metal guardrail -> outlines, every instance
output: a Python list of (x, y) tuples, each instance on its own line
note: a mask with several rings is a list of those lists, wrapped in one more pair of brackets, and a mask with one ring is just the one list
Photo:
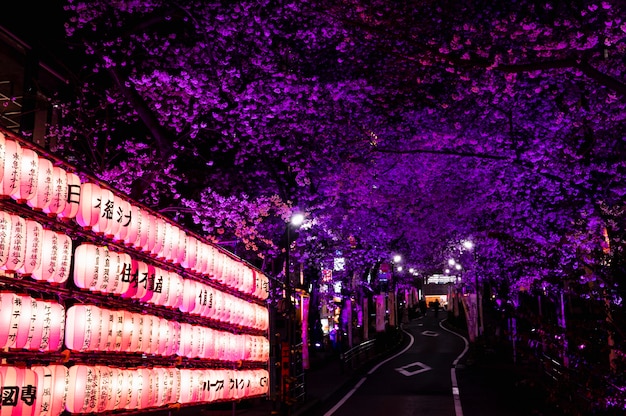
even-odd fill
[(342, 372), (348, 370), (353, 370), (358, 368), (374, 357), (376, 352), (375, 350), (376, 340), (368, 340), (340, 354), (341, 366)]

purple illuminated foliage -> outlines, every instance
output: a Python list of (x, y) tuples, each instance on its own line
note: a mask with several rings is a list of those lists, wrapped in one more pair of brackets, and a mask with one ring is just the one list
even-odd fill
[(237, 240), (248, 258), (278, 256), (286, 219), (295, 208), (305, 211), (314, 226), (300, 232), (294, 255), (317, 265), (340, 249), (355, 271), (397, 251), (424, 272), (438, 270), (460, 240), (471, 237), (476, 242), (474, 272), (500, 290), (541, 288), (554, 295), (565, 287), (591, 299), (606, 301), (613, 321), (609, 329), (623, 341), (623, 320), (624, 232), (626, 87), (625, 83), (626, 19), (620, 1), (534, 2), (387, 1), (178, 1), (69, 1), (68, 38), (86, 55), (79, 99), (65, 105), (66, 123), (59, 132), (59, 152), (81, 163), (105, 181), (193, 229), (217, 240)]

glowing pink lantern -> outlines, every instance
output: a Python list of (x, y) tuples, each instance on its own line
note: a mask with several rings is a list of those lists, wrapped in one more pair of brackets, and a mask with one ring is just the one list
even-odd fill
[(183, 279), (183, 292), (182, 301), (178, 307), (181, 312), (186, 313), (190, 313), (195, 309), (196, 297), (196, 287), (197, 283), (193, 280), (189, 279)]
[(44, 319), (45, 318), (43, 309), (44, 309), (43, 303), (31, 298), (31, 316), (29, 332), (27, 338), (26, 342), (23, 348), (29, 350), (38, 350), (40, 345), (43, 331)]
[(40, 265), (42, 256), (43, 227), (36, 221), (26, 219), (26, 237), (25, 248), (26, 248), (24, 264), (16, 270), (19, 274), (27, 276), (31, 275), (33, 271)]
[(21, 163), (19, 175), (19, 184), (17, 192), (12, 197), (19, 203), (23, 203), (35, 197), (37, 189), (38, 173), (38, 156), (36, 152), (26, 147), (22, 147), (21, 152)]
[(32, 271), (32, 277), (37, 280), (48, 281), (53, 278), (58, 271), (59, 263), (60, 234), (52, 230), (44, 229), (43, 233), (41, 251), (41, 260), (39, 266)]
[(141, 220), (141, 210), (137, 206), (130, 204), (129, 209), (125, 217), (125, 222), (122, 223), (122, 227), (125, 224), (129, 224), (125, 226), (126, 232), (123, 240), (125, 245), (129, 246), (129, 247), (134, 245), (138, 235), (139, 231), (139, 224)]
[(157, 258), (160, 257), (165, 243), (166, 221), (160, 217), (155, 217), (154, 232), (154, 244), (150, 252), (152, 256)]
[(73, 281), (76, 286), (82, 289), (87, 289), (92, 286), (92, 281), (97, 281), (97, 277), (93, 277), (93, 264), (97, 261), (96, 250), (99, 250), (93, 244), (82, 244), (77, 246), (75, 250), (74, 258)]
[(88, 230), (92, 229), (93, 226), (98, 223), (100, 212), (99, 206), (101, 198), (101, 190), (100, 186), (94, 183), (88, 183), (90, 182), (81, 184), (80, 199), (78, 206), (78, 210), (76, 214), (76, 222), (82, 227)]
[(124, 370), (126, 383), (125, 382), (127, 393), (127, 404), (125, 409), (130, 410), (138, 410), (140, 401), (140, 396), (142, 392), (142, 381), (139, 373), (134, 369), (130, 369), (128, 370)]
[(209, 254), (209, 248), (207, 244), (203, 242), (198, 240), (197, 256), (197, 260), (195, 266), (191, 269), (195, 272), (202, 275), (206, 274), (208, 258)]
[(38, 365), (30, 367), (35, 373), (37, 377), (37, 383), (36, 390), (37, 394), (35, 402), (33, 406), (33, 415), (46, 415), (51, 414), (53, 399), (52, 393), (53, 393), (54, 380), (52, 370), (49, 366), (44, 366)]
[(4, 269), (11, 273), (15, 272), (23, 266), (26, 254), (26, 223), (25, 219), (17, 215), (12, 215), (11, 221), (10, 238), (9, 251), (8, 258), (4, 266)]
[(144, 314), (134, 313), (132, 315), (132, 329), (130, 345), (127, 352), (143, 352), (143, 320)]
[(185, 249), (182, 255), (179, 255), (179, 262), (181, 266), (187, 269), (193, 270), (197, 261), (197, 257), (198, 243), (197, 239), (193, 236), (189, 235), (185, 235), (185, 242), (184, 247)]
[(25, 201), (34, 211), (42, 211), (47, 208), (51, 201), (52, 195), (52, 185), (53, 167), (52, 162), (47, 159), (39, 157), (38, 162), (38, 175), (36, 194), (32, 199)]
[(67, 172), (61, 167), (54, 166), (52, 172), (52, 190), (50, 203), (47, 207), (43, 209), (43, 212), (49, 214), (47, 215), (53, 217), (62, 213), (66, 207), (68, 194), (68, 187)]
[(143, 251), (147, 253), (152, 254), (154, 248), (157, 240), (159, 230), (156, 216), (150, 213), (146, 213), (145, 219), (144, 217), (143, 222), (147, 225), (146, 230), (147, 237), (146, 239), (146, 243), (139, 248)]
[(132, 213), (131, 204), (123, 198), (116, 196), (114, 198), (115, 204), (114, 223), (111, 229), (111, 238), (115, 241), (123, 242), (125, 239), (129, 229), (132, 217)]
[(102, 335), (99, 344), (95, 346), (94, 350), (110, 352), (115, 350), (116, 337), (118, 322), (118, 311), (107, 309), (101, 309), (101, 318), (102, 326), (101, 331)]
[(1, 183), (0, 192), (0, 196), (15, 198), (19, 190), (19, 182), (21, 166), (21, 146), (16, 142), (12, 140), (6, 139), (4, 149), (5, 149), (4, 168), (3, 176), (0, 177)]
[(9, 334), (9, 348), (15, 348), (20, 349), (24, 348), (28, 340), (30, 329), (30, 325), (32, 318), (32, 297), (25, 295), (16, 295), (15, 301), (13, 305), (13, 315), (11, 321), (11, 328)]
[(114, 210), (114, 197), (113, 192), (101, 186), (100, 192), (100, 196), (98, 204), (99, 212), (98, 222), (92, 225), (92, 231), (99, 235), (104, 235), (110, 232), (111, 224), (115, 221), (113, 220)]
[(113, 373), (111, 367), (105, 366), (96, 366), (99, 375), (98, 396), (96, 402), (95, 410), (98, 412), (103, 412), (108, 410), (111, 404), (112, 398), (112, 383)]
[(132, 259), (130, 255), (126, 253), (117, 253), (118, 257), (117, 262), (117, 268), (109, 290), (110, 293), (114, 293), (119, 295), (123, 295), (127, 294), (131, 286), (132, 274)]
[(75, 218), (79, 210), (80, 205), (79, 202), (81, 198), (81, 183), (80, 179), (78, 175), (72, 172), (67, 172), (67, 186), (68, 188), (66, 205), (64, 210), (58, 215), (59, 219), (64, 221), (68, 221)]
[(76, 364), (69, 368), (68, 385), (68, 394), (66, 404), (66, 410), (71, 413), (88, 413), (95, 412), (97, 408), (100, 391), (100, 372), (97, 366), (91, 366), (80, 364)]
[(86, 351), (96, 351), (100, 344), (102, 337), (101, 329), (102, 329), (101, 315), (102, 315), (100, 308), (92, 305), (73, 305), (67, 311), (65, 325), (65, 344), (68, 349), (81, 352)]
[(137, 295), (138, 285), (139, 262), (131, 257), (124, 257), (123, 272), (122, 270), (123, 276), (121, 276), (123, 281), (122, 285), (124, 290), (119, 294), (124, 298), (133, 298)]
[(12, 215), (4, 211), (0, 211), (0, 269), (4, 270), (8, 261), (9, 261), (10, 245), (12, 230)]
[(57, 284), (61, 284), (67, 281), (69, 277), (73, 246), (70, 236), (63, 233), (57, 233), (57, 241), (58, 245), (57, 249), (58, 253), (56, 269), (56, 273), (46, 280), (50, 283)]
[(169, 286), (169, 294), (167, 302), (164, 306), (174, 309), (179, 309), (179, 306), (183, 303), (184, 282), (183, 278), (175, 272), (169, 272), (170, 285)]
[[(3, 381), (3, 386), (12, 387), (16, 387), (18, 392), (29, 391), (34, 393), (37, 385), (37, 375), (32, 369), (19, 367), (7, 366), (2, 366), (0, 369), (0, 374)], [(8, 405), (4, 403), (7, 390), (3, 389), (3, 404), (0, 410), (0, 415), (5, 416), (19, 416), (30, 415), (32, 412), (32, 407), (34, 403), (29, 403), (20, 397), (16, 397), (16, 405)]]
[(49, 352), (58, 351), (62, 346), (64, 342), (65, 332), (65, 319), (66, 315), (64, 306), (56, 302), (50, 301), (38, 301), (38, 314), (43, 315), (43, 322), (37, 333), (40, 337), (31, 339), (31, 345), (32, 349), (37, 349), (43, 352)]
[(128, 231), (125, 243), (126, 244), (135, 248), (140, 249), (147, 243), (149, 222), (146, 224), (147, 210), (132, 205), (132, 219), (130, 224), (135, 227)]

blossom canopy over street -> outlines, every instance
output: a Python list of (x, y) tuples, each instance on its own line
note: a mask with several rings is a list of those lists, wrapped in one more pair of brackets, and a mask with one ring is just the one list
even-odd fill
[(442, 271), (449, 257), (462, 255), (462, 241), (473, 241), (472, 254), (463, 261), (468, 275), (490, 283), (504, 299), (513, 299), (516, 292), (538, 288), (555, 297), (564, 290), (606, 305), (607, 325), (624, 359), (624, 276), (626, 165), (626, 12), (621, 0), (538, 1), (369, 0), (139, 1), (69, 0), (65, 7), (66, 40), (74, 53), (76, 98), (60, 102), (64, 120), (53, 133), (57, 153), (127, 194), (202, 235), (236, 250), (238, 255), (268, 270), (282, 256), (286, 223), (294, 211), (306, 214), (291, 252), (295, 259), (317, 267), (341, 252), (348, 268), (359, 273), (399, 252), (407, 264), (425, 274)]

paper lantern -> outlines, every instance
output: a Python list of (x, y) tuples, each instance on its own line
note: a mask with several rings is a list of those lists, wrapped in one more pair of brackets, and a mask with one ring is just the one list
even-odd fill
[(107, 309), (100, 309), (101, 313), (101, 332), (100, 343), (94, 347), (94, 351), (113, 351), (115, 346), (115, 342), (117, 325), (117, 312), (113, 310)]
[(187, 253), (188, 249), (187, 247), (188, 241), (187, 235), (185, 231), (180, 227), (176, 227), (178, 231), (173, 252), (172, 253), (172, 262), (176, 264), (181, 264), (185, 261), (185, 257)]
[(95, 286), (90, 287), (91, 290), (97, 293), (107, 293), (111, 280), (116, 278), (115, 274), (117, 270), (117, 261), (118, 257), (117, 254), (109, 250), (108, 246), (101, 246), (100, 249), (99, 264), (97, 265), (98, 269), (94, 268), (93, 273), (97, 273), (97, 278)]
[(88, 351), (98, 351), (102, 342), (102, 312), (100, 308), (92, 305), (73, 305), (68, 309), (66, 314), (65, 335), (65, 344), (68, 349), (81, 352)]
[(100, 390), (100, 372), (97, 366), (91, 366), (80, 364), (76, 364), (69, 368), (68, 383), (68, 393), (66, 403), (66, 410), (71, 413), (88, 413), (95, 412), (97, 409)]
[(25, 219), (17, 215), (11, 215), (11, 221), (10, 238), (8, 259), (5, 264), (4, 269), (11, 273), (15, 272), (23, 266), (26, 254), (26, 223)]
[(195, 309), (196, 299), (197, 282), (193, 280), (189, 279), (183, 279), (183, 288), (182, 301), (178, 307), (179, 310), (184, 313), (190, 313)]
[(97, 366), (100, 376), (98, 390), (99, 393), (96, 408), (97, 412), (113, 411), (114, 396), (113, 398), (113, 385), (114, 373), (113, 368), (106, 366)]
[(154, 248), (156, 243), (159, 230), (158, 229), (157, 219), (156, 216), (150, 213), (146, 213), (146, 214), (142, 220), (142, 224), (146, 225), (145, 230), (146, 235), (147, 235), (145, 244), (140, 247), (141, 251), (151, 254)]
[(49, 205), (43, 209), (43, 212), (52, 217), (56, 216), (62, 213), (66, 206), (68, 194), (68, 187), (67, 172), (61, 167), (54, 166), (52, 170), (52, 191)]
[(207, 259), (209, 254), (209, 249), (207, 244), (199, 240), (198, 240), (197, 249), (197, 257), (196, 264), (192, 267), (192, 271), (196, 273), (201, 275), (206, 274), (207, 263)]
[(20, 275), (30, 276), (35, 269), (40, 265), (42, 257), (43, 226), (36, 221), (26, 219), (26, 230), (25, 253), (25, 258), (22, 267), (18, 268), (17, 271)]
[(133, 246), (138, 238), (139, 230), (141, 219), (141, 213), (140, 208), (134, 205), (130, 204), (129, 209), (122, 225), (125, 226), (126, 230), (123, 241), (126, 246)]
[[(2, 407), (0, 407), (0, 415), (5, 416), (23, 416), (32, 414), (37, 397), (37, 375), (32, 369), (12, 366), (0, 366), (0, 376), (3, 384)], [(15, 388), (15, 392), (12, 392), (10, 388)]]
[(71, 238), (67, 235), (63, 233), (57, 233), (57, 263), (56, 272), (46, 280), (50, 283), (57, 284), (61, 284), (68, 280), (70, 270), (73, 246)]
[(80, 199), (78, 206), (78, 210), (76, 214), (76, 222), (82, 227), (89, 230), (96, 224), (98, 223), (100, 212), (101, 190), (100, 186), (94, 183), (86, 183), (81, 184)]
[(59, 234), (52, 230), (44, 229), (42, 236), (41, 259), (39, 266), (32, 270), (32, 278), (39, 280), (48, 281), (53, 278), (58, 271), (60, 238)]
[(151, 298), (153, 293), (149, 285), (150, 280), (154, 277), (154, 266), (138, 261), (137, 263), (137, 267), (136, 292), (133, 296), (133, 298), (144, 301)]
[(8, 261), (9, 261), (10, 246), (12, 230), (12, 215), (4, 211), (0, 211), (0, 269), (5, 269)]
[(169, 272), (169, 278), (170, 282), (169, 287), (169, 293), (168, 298), (164, 306), (173, 309), (178, 309), (182, 302), (183, 302), (184, 282), (183, 278), (175, 272)]
[(157, 258), (160, 257), (165, 243), (166, 222), (163, 218), (159, 217), (155, 217), (154, 232), (154, 243), (150, 252), (152, 256)]
[(146, 368), (140, 368), (136, 371), (140, 373), (142, 382), (142, 393), (140, 398), (139, 409), (146, 409), (152, 406), (154, 399), (154, 387), (152, 379), (152, 375), (150, 370)]
[(53, 390), (54, 382), (52, 370), (50, 367), (37, 365), (30, 368), (35, 372), (37, 379), (37, 397), (34, 405), (32, 415), (52, 415), (51, 411), (53, 403)]
[(37, 301), (37, 327), (30, 342), (30, 349), (45, 352), (49, 352), (58, 351), (64, 343), (65, 329), (65, 310), (62, 304), (52, 301)]
[(143, 321), (144, 315), (137, 313), (132, 313), (132, 329), (130, 341), (130, 345), (127, 351), (131, 353), (138, 352), (143, 352)]
[(133, 219), (130, 223), (135, 225), (136, 229), (136, 233), (131, 233), (129, 228), (129, 232), (126, 237), (131, 238), (135, 237), (134, 240), (128, 240), (127, 244), (137, 249), (141, 250), (142, 247), (146, 245), (147, 241), (149, 228), (148, 213), (145, 209), (133, 206), (132, 211)]
[(123, 209), (128, 207), (124, 201), (124, 199), (112, 193), (111, 196), (112, 200), (106, 214), (110, 216), (109, 222), (105, 231), (105, 237), (114, 240), (119, 240), (119, 238), (116, 239), (115, 235), (119, 235), (120, 229), (122, 228), (122, 224), (124, 220)]
[(128, 370), (124, 370), (125, 382), (126, 387), (127, 391), (127, 404), (125, 409), (130, 410), (138, 410), (140, 402), (140, 397), (142, 393), (142, 379), (141, 374), (135, 369), (130, 369)]
[(64, 221), (68, 221), (75, 218), (78, 212), (79, 212), (81, 195), (81, 183), (80, 179), (78, 175), (72, 172), (66, 172), (67, 178), (67, 186), (68, 188), (66, 204), (64, 209), (60, 214), (59, 212), (58, 218)]
[(24, 348), (27, 342), (30, 329), (30, 325), (32, 318), (32, 297), (25, 295), (17, 295), (14, 300), (12, 318), (10, 322), (11, 328), (9, 335), (9, 348), (13, 348), (20, 349)]
[(125, 409), (127, 402), (127, 397), (125, 388), (124, 375), (124, 370), (120, 368), (110, 367), (111, 375), (111, 394), (107, 409), (107, 411), (111, 411)]
[(124, 242), (129, 229), (130, 224), (132, 217), (131, 204), (123, 198), (116, 196), (114, 198), (115, 204), (114, 223), (111, 229), (112, 236), (109, 237), (115, 241)]
[(53, 176), (53, 166), (51, 161), (45, 158), (40, 157), (38, 160), (38, 175), (36, 194), (34, 197), (26, 201), (27, 205), (36, 211), (42, 211), (48, 207), (51, 201), (52, 196)]
[(100, 191), (100, 197), (98, 202), (99, 214), (98, 220), (90, 229), (98, 235), (103, 235), (107, 234), (112, 226), (115, 207), (114, 206), (114, 197), (113, 192), (101, 186)]
[(39, 175), (38, 164), (38, 156), (36, 152), (26, 147), (22, 147), (21, 152), (21, 164), (18, 178), (19, 182), (18, 188), (16, 193), (11, 196), (19, 203), (23, 203), (35, 197), (37, 191), (38, 173)]
[(4, 155), (4, 164), (3, 175), (1, 179), (0, 196), (14, 198), (17, 194), (19, 190), (19, 182), (21, 167), (21, 146), (16, 142), (12, 140), (6, 139), (4, 147), (5, 150)]
[(44, 319), (43, 303), (31, 298), (31, 315), (30, 326), (26, 342), (23, 348), (29, 350), (38, 350), (41, 343), (41, 339), (43, 331)]
[(117, 253), (117, 266), (111, 283), (113, 284), (108, 288), (109, 293), (113, 293), (124, 296), (129, 292), (131, 284), (133, 278), (132, 273), (132, 259), (130, 255), (126, 253)]
[(185, 250), (184, 254), (181, 258), (180, 265), (187, 269), (194, 270), (197, 262), (199, 241), (193, 236), (187, 235), (186, 238)]

